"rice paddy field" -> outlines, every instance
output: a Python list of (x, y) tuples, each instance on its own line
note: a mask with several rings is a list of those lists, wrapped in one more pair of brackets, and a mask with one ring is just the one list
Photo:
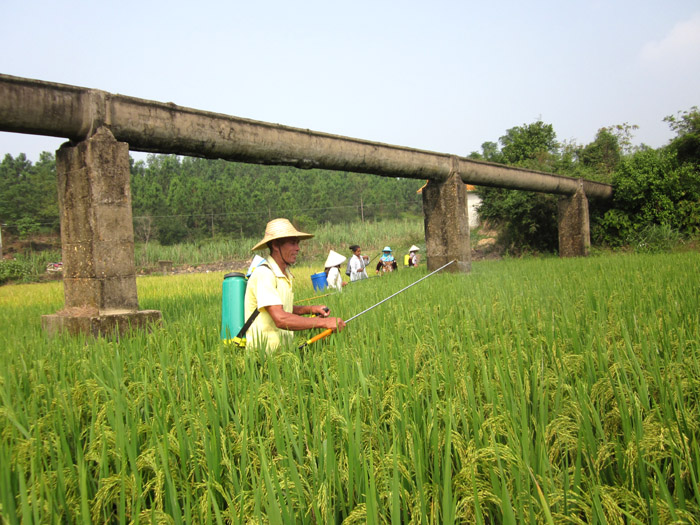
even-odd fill
[[(40, 316), (63, 308), (62, 283), (0, 287), (0, 399), (0, 514), (2, 523), (621, 523), (700, 523), (700, 253), (659, 255), (610, 255), (579, 259), (537, 259), (474, 263), (471, 274), (436, 274), (348, 324), (346, 329), (300, 351), (296, 344), (269, 354), (251, 347), (241, 351), (219, 342), (222, 273), (138, 278), (140, 307), (162, 310), (164, 323), (149, 333), (133, 333), (120, 339), (49, 338), (41, 331)], [(314, 299), (345, 320), (428, 273), (424, 266), (348, 285), (342, 293)], [(308, 302), (314, 295), (309, 276), (319, 268), (296, 268), (296, 299)]]

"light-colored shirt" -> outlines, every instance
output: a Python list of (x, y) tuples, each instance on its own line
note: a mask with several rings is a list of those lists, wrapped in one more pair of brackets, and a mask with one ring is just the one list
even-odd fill
[(359, 280), (368, 278), (365, 268), (364, 260), (357, 256), (358, 255), (353, 255), (350, 260), (350, 276), (351, 282)]
[(329, 288), (339, 290), (337, 291), (342, 291), (342, 277), (338, 268), (336, 267), (331, 267), (328, 273), (327, 278), (327, 284)]
[(281, 329), (276, 326), (266, 307), (280, 304), (285, 312), (292, 313), (294, 300), (293, 289), (293, 276), (288, 268), (284, 273), (273, 259), (269, 257), (264, 265), (257, 267), (253, 272), (247, 284), (245, 296), (245, 320), (249, 317), (256, 308), (261, 311), (249, 329), (246, 335), (246, 341), (256, 346), (266, 345), (268, 350), (274, 350), (284, 341), (292, 341), (293, 335), (291, 331)]

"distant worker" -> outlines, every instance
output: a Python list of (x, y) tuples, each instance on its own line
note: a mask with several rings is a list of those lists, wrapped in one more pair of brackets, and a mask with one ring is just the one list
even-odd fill
[(331, 249), (325, 263), (325, 267), (326, 279), (328, 288), (337, 290), (338, 291), (342, 291), (343, 286), (347, 285), (347, 283), (343, 282), (340, 270), (340, 265), (348, 259), (346, 257), (332, 250)]
[(409, 267), (414, 267), (418, 266), (419, 262), (419, 256), (418, 252), (420, 248), (413, 244), (409, 249), (409, 253), (405, 257), (405, 265)]
[(387, 272), (391, 272), (397, 269), (397, 264), (394, 257), (392, 253), (392, 249), (387, 245), (383, 250), (382, 256), (377, 264), (376, 269), (376, 273), (378, 274)]
[(349, 248), (353, 254), (350, 259), (348, 264), (348, 268), (346, 272), (350, 277), (351, 282), (369, 278), (365, 269), (369, 262), (369, 258), (361, 253), (362, 251), (359, 245), (351, 245)]
[[(341, 318), (329, 317), (330, 310), (324, 305), (294, 305), (293, 278), (289, 268), (296, 262), (300, 240), (311, 238), (314, 235), (298, 231), (287, 219), (279, 218), (267, 223), (264, 238), (251, 249), (255, 251), (268, 247), (270, 252), (266, 260), (254, 270), (248, 282), (245, 295), (245, 316), (247, 320), (256, 308), (260, 313), (248, 330), (247, 339), (254, 345), (266, 345), (267, 350), (274, 350), (280, 345), (291, 341), (293, 337), (292, 331), (312, 329), (323, 329), (342, 330), (346, 325)], [(317, 317), (302, 317), (305, 315), (314, 315)]]

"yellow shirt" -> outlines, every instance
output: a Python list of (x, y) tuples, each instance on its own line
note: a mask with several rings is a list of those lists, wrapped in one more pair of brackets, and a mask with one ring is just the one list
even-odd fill
[(256, 308), (261, 311), (249, 329), (246, 335), (246, 340), (255, 346), (266, 345), (269, 350), (275, 349), (284, 341), (290, 341), (294, 338), (292, 332), (278, 328), (267, 311), (266, 306), (281, 305), (285, 312), (293, 313), (293, 276), (289, 270), (283, 272), (272, 258), (268, 257), (263, 265), (258, 266), (253, 272), (248, 281), (245, 296), (245, 320), (249, 317)]

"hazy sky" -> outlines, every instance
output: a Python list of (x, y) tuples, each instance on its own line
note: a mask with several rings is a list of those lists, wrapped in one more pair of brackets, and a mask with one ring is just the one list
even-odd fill
[[(674, 135), (662, 118), (700, 105), (700, 2), (696, 0), (649, 0), (465, 1), (355, 0), (351, 2), (254, 0), (181, 2), (177, 0), (107, 1), (3, 0), (0, 4), (0, 73), (92, 88), (199, 109), (387, 143), (461, 155), (480, 150), (483, 141), (497, 141), (508, 129), (540, 120), (553, 125), (558, 139), (588, 144), (600, 127), (626, 123), (639, 125), (633, 142), (660, 148)], [(41, 151), (54, 151), (65, 140), (0, 132), (0, 155), (25, 153), (34, 162)]]

